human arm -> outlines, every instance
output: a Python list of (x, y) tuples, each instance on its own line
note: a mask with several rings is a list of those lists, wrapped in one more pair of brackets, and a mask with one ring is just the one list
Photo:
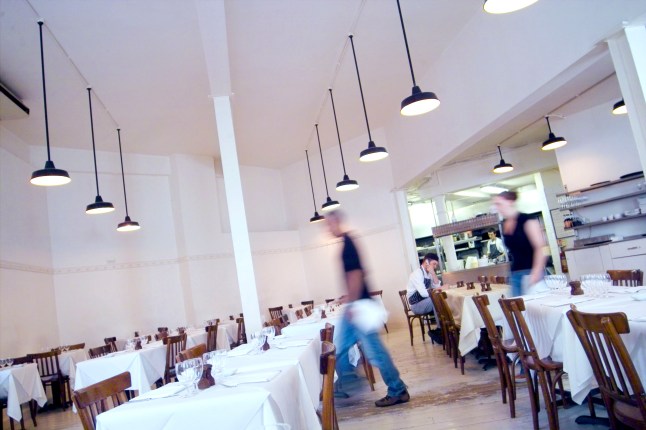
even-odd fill
[(429, 293), (425, 286), (424, 281), (423, 269), (420, 268), (420, 270), (416, 270), (410, 275), (408, 284), (407, 293), (409, 297), (416, 291), (418, 293), (423, 297), (429, 297)]
[(363, 287), (364, 277), (363, 271), (360, 269), (357, 269), (346, 272), (345, 274), (347, 290), (348, 292), (346, 300), (347, 302), (351, 302), (360, 299)]
[(533, 256), (532, 267), (530, 274), (530, 284), (534, 284), (540, 280), (544, 272), (547, 258), (544, 254), (543, 250), (545, 246), (545, 242), (539, 222), (534, 219), (532, 219), (525, 222), (524, 227), (524, 231), (532, 247)]

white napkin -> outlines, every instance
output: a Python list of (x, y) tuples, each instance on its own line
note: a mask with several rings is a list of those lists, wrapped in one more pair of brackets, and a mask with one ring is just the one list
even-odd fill
[(384, 323), (387, 322), (388, 315), (384, 307), (379, 305), (377, 302), (371, 299), (362, 299), (352, 302), (349, 306), (352, 314), (352, 321), (362, 332), (367, 333), (378, 331), (382, 328)]
[(301, 347), (309, 345), (310, 341), (311, 340), (282, 340), (278, 342), (276, 342), (271, 346), (274, 346), (279, 349), (283, 349), (293, 347)]
[(239, 346), (228, 352), (227, 356), (232, 357), (246, 355), (253, 351), (256, 347), (252, 344), (243, 344)]
[(264, 372), (235, 374), (231, 376), (224, 378), (219, 384), (229, 387), (235, 387), (240, 384), (249, 383), (259, 383), (271, 381), (274, 378), (280, 373), (280, 370), (276, 370)]
[(130, 402), (135, 402), (156, 399), (171, 397), (175, 396), (186, 389), (186, 387), (179, 383), (170, 383), (159, 388), (140, 395), (130, 400)]

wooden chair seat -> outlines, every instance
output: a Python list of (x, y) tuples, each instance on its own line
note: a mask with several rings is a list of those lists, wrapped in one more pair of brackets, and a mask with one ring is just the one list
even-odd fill
[(127, 402), (125, 391), (131, 384), (131, 376), (129, 372), (125, 372), (84, 388), (74, 391), (73, 396), (73, 400), (76, 407), (83, 426), (83, 430), (95, 430), (96, 424), (96, 417), (101, 413)]
[[(626, 424), (631, 428), (636, 429), (646, 429), (645, 419), (639, 407), (637, 406), (630, 405), (626, 403), (619, 403), (619, 402), (614, 405), (614, 414), (619, 421)], [(634, 396), (630, 396), (634, 399), (637, 398)]]
[(409, 330), (409, 334), (410, 338), (411, 346), (413, 346), (413, 323), (415, 320), (419, 321), (423, 343), (425, 340), (425, 333), (424, 326), (425, 322), (429, 332), (431, 329), (431, 324), (436, 322), (436, 318), (435, 313), (431, 312), (427, 314), (416, 314), (412, 312), (408, 299), (406, 290), (399, 290), (398, 293), (404, 309)]

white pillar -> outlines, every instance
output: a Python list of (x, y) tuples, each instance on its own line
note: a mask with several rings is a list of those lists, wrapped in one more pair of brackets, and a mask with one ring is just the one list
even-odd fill
[(548, 247), (549, 247), (556, 273), (562, 273), (562, 270), (560, 256), (560, 252), (553, 222), (545, 193), (544, 185), (541, 173), (538, 172), (534, 174), (534, 179), (537, 190), (537, 194), (540, 199), (540, 204), (545, 228)]
[(642, 169), (646, 171), (646, 36), (646, 26), (636, 26), (626, 28), (619, 34), (609, 39), (608, 44), (623, 97), (628, 110), (629, 119), (639, 156)]
[[(451, 236), (445, 236), (440, 239), (440, 242), (444, 250), (446, 261), (447, 271), (454, 271), (458, 269), (457, 264), (457, 256), (453, 240)], [(450, 222), (446, 205), (446, 196), (443, 195), (433, 197), (437, 213), (438, 223), (440, 225), (446, 224)]]
[(214, 104), (221, 158), (234, 253), (239, 288), (246, 329), (249, 332), (260, 330), (262, 326), (249, 237), (236, 145), (230, 100), (228, 96), (214, 97)]
[(405, 191), (400, 190), (395, 192), (395, 195), (398, 212), (402, 229), (402, 238), (406, 260), (408, 263), (408, 269), (410, 273), (419, 266), (419, 260), (416, 248), (416, 244), (409, 212), (408, 207), (408, 203)]

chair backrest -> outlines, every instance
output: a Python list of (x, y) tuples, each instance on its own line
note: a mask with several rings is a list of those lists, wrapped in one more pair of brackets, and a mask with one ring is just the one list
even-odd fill
[(488, 277), (484, 275), (481, 275), (477, 277), (479, 283), (485, 283), (489, 281), (489, 279)]
[(312, 309), (313, 305), (306, 305), (303, 310), (307, 316), (310, 316), (312, 313)]
[(18, 357), (12, 358), (13, 362), (14, 365), (21, 364), (30, 363), (33, 361), (27, 356), (21, 356), (23, 357)]
[(439, 311), (441, 315), (449, 329), (455, 328), (457, 327), (452, 313), (450, 308), (447, 302), (447, 293), (444, 291), (436, 290), (431, 291), (436, 294), (436, 300), (440, 307)]
[(327, 304), (335, 301), (337, 299), (331, 298), (333, 299), (325, 299), (325, 303)]
[(166, 332), (168, 332), (168, 327), (158, 327), (157, 329), (159, 333)]
[(495, 283), (498, 284), (508, 284), (508, 279), (504, 276), (496, 276), (495, 279)]
[(336, 358), (336, 350), (334, 344), (323, 340), (322, 345), (322, 351), (320, 357), (320, 372), (323, 377), (322, 390), (321, 394), (322, 400), (321, 422), (322, 430), (333, 430), (335, 427), (335, 415), (336, 415), (334, 403), (334, 377)]
[(494, 351), (496, 352), (501, 351), (501, 346), (502, 342), (501, 337), (488, 307), (490, 303), (487, 294), (472, 296), (472, 298), (485, 324), (488, 336)]
[(407, 316), (412, 313), (411, 312), (410, 305), (408, 299), (406, 290), (399, 290), (398, 293)]
[(312, 306), (313, 308), (314, 304), (314, 300), (309, 300), (307, 301), (303, 301), (302, 300), (301, 305), (306, 306)]
[(275, 319), (280, 317), (283, 313), (283, 306), (279, 306), (277, 307), (270, 307), (269, 310), (270, 315), (271, 319)]
[(207, 352), (207, 348), (206, 344), (202, 343), (190, 348), (183, 350), (179, 352), (176, 358), (176, 362), (182, 362), (194, 358), (202, 358), (203, 354)]
[(276, 318), (274, 319), (273, 319), (269, 322), (265, 323), (265, 327), (273, 326), (275, 331), (275, 335), (277, 336), (282, 334), (282, 329), (284, 326), (281, 318)]
[(163, 331), (155, 334), (155, 340), (162, 340), (169, 336), (169, 332), (167, 331)]
[(504, 315), (513, 334), (516, 345), (518, 348), (521, 362), (528, 368), (534, 370), (542, 370), (544, 366), (539, 356), (534, 343), (533, 338), (525, 319), (522, 313), (525, 309), (524, 300), (519, 297), (517, 298), (500, 298), (499, 302)]
[(207, 339), (206, 346), (207, 352), (215, 351), (217, 348), (217, 336), (219, 324), (219, 320), (216, 320), (216, 324), (207, 326), (206, 325), (205, 330), (207, 334)]
[(166, 345), (166, 369), (169, 370), (174, 368), (176, 363), (176, 358), (178, 354), (182, 351), (186, 349), (187, 334), (181, 334), (174, 336), (166, 336), (163, 340), (163, 344)]
[(129, 388), (131, 384), (131, 376), (129, 372), (125, 372), (81, 389), (74, 391), (72, 397), (82, 423), (84, 430), (94, 430), (96, 425), (96, 417), (101, 413), (127, 402), (127, 398), (124, 391)]
[(333, 342), (335, 326), (331, 324), (326, 322), (325, 327), (321, 329), (320, 330), (320, 340), (323, 341), (329, 342)]
[(74, 350), (85, 349), (85, 342), (81, 342), (83, 343), (72, 344), (74, 345), (68, 345), (68, 349), (70, 350)]
[(104, 356), (113, 352), (110, 345), (103, 345), (98, 347), (92, 348), (90, 348), (89, 351), (90, 358), (95, 358), (99, 357)]
[(103, 339), (106, 345), (110, 346), (111, 350), (111, 352), (117, 352), (116, 341), (116, 337), (107, 337)]
[(244, 344), (242, 343), (247, 343), (246, 332), (244, 321), (244, 318), (241, 317), (236, 319), (237, 326), (238, 326), (236, 343), (239, 345)]
[(639, 286), (643, 285), (643, 272), (640, 270), (608, 270), (607, 272), (610, 276), (614, 286)]
[(383, 290), (378, 290), (374, 291), (370, 291), (369, 294), (371, 296), (378, 296), (382, 297), (383, 293)]
[(60, 352), (56, 351), (52, 351), (48, 352), (29, 354), (27, 356), (31, 361), (37, 364), (39, 373), (42, 378), (50, 376), (55, 376), (62, 377), (59, 364), (59, 359)]
[(297, 309), (295, 312), (296, 318), (298, 319), (302, 319), (303, 317), (303, 311), (301, 309)]
[[(620, 312), (614, 313), (591, 314), (578, 311), (575, 306), (571, 304), (571, 310), (567, 312), (567, 316), (575, 331), (585, 351), (592, 368), (611, 419), (612, 428), (616, 428), (614, 413), (614, 402), (621, 402), (638, 408), (642, 418), (642, 423), (646, 424), (646, 394), (642, 383), (631, 358), (619, 334), (630, 333), (629, 324), (626, 315)], [(629, 393), (634, 393), (633, 397)]]

